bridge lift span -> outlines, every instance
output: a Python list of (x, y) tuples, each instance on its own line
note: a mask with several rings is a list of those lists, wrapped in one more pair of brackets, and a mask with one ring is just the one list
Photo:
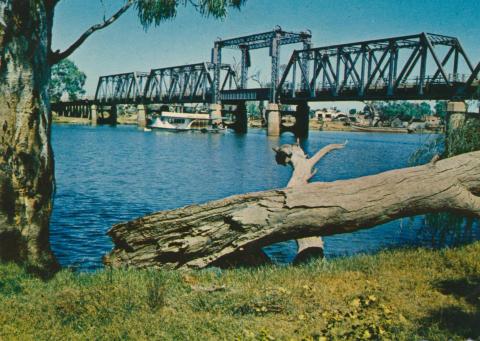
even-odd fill
[[(212, 100), (213, 103), (220, 103), (223, 98), (220, 93), (220, 86), (219, 65), (221, 65), (222, 48), (237, 49), (241, 50), (241, 63), (240, 88), (235, 92), (230, 91), (224, 100), (242, 100), (260, 97), (265, 97), (265, 89), (255, 89), (251, 91), (247, 91), (248, 70), (251, 64), (250, 51), (263, 48), (269, 48), (269, 54), (271, 58), (271, 83), (272, 85), (269, 90), (269, 97), (270, 101), (274, 102), (276, 98), (276, 86), (278, 85), (280, 48), (282, 45), (302, 43), (304, 49), (309, 49), (312, 47), (311, 38), (311, 33), (307, 31), (297, 33), (284, 31), (278, 26), (272, 31), (228, 39), (215, 41), (212, 51), (212, 62), (215, 66), (214, 83), (214, 88)], [(308, 70), (308, 59), (302, 58), (304, 64), (304, 68)], [(256, 96), (255, 92), (262, 93), (263, 96)]]

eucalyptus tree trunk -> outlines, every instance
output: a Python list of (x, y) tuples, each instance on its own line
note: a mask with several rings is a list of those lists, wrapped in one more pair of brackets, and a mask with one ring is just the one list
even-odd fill
[(50, 51), (54, 1), (44, 0), (0, 0), (0, 139), (0, 260), (18, 261), (43, 270), (55, 268), (57, 264), (50, 249), (49, 238), (49, 220), (52, 206), (53, 180), (53, 157), (50, 141), (51, 118), (49, 105), (48, 88), (50, 73), (48, 51)]

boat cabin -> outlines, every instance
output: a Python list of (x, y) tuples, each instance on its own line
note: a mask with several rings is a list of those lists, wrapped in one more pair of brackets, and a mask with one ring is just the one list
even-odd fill
[(175, 130), (202, 130), (204, 129), (209, 130), (214, 129), (218, 129), (217, 125), (213, 123), (208, 113), (184, 113), (163, 111), (160, 116), (155, 117), (150, 127), (158, 129)]

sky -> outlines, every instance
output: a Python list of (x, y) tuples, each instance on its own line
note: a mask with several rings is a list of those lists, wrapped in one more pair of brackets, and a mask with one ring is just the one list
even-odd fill
[[(286, 31), (301, 31), (310, 29), (314, 46), (320, 46), (427, 32), (458, 37), (467, 54), (475, 65), (480, 61), (480, 23), (478, 19), (480, 0), (314, 0), (247, 0), (246, 5), (239, 11), (233, 9), (223, 21), (203, 17), (190, 6), (180, 7), (176, 18), (162, 23), (145, 31), (139, 22), (135, 10), (131, 9), (110, 26), (95, 33), (70, 57), (87, 76), (86, 89), (88, 95), (93, 96), (99, 76), (134, 71), (147, 71), (154, 68), (209, 61), (214, 40), (218, 38), (230, 38), (254, 33), (270, 31), (278, 24)], [(61, 0), (57, 6), (53, 29), (53, 50), (64, 50), (92, 25), (100, 22), (121, 7), (123, 0)], [(260, 70), (262, 79), (269, 77), (270, 72), (268, 50), (264, 49), (252, 53), (251, 73)], [(287, 47), (282, 46), (281, 63), (287, 63), (294, 46)], [(238, 61), (239, 56), (234, 51), (223, 54), (223, 62), (232, 62), (234, 55)]]

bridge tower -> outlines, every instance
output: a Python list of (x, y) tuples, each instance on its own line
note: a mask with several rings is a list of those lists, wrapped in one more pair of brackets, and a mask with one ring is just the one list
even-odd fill
[[(212, 96), (212, 110), (218, 110), (217, 106), (226, 100), (237, 105), (237, 109), (234, 114), (236, 116), (238, 132), (246, 132), (247, 128), (247, 115), (245, 102), (249, 100), (258, 100), (264, 97), (265, 89), (268, 93), (267, 96), (269, 103), (267, 109), (268, 135), (272, 136), (276, 136), (280, 135), (281, 114), (279, 107), (277, 89), (279, 83), (280, 55), (280, 46), (288, 44), (302, 43), (304, 49), (311, 48), (311, 33), (308, 31), (297, 33), (284, 31), (278, 25), (274, 30), (267, 32), (223, 40), (220, 39), (215, 42), (212, 51), (212, 62), (215, 66)], [(222, 48), (236, 49), (241, 51), (240, 79), (240, 89), (234, 94), (228, 94), (228, 98), (222, 98), (222, 93), (220, 87), (220, 68), (222, 61)], [(248, 89), (248, 70), (251, 64), (250, 51), (263, 48), (269, 48), (269, 55), (271, 59), (271, 80), (268, 88), (254, 89)], [(307, 70), (308, 70), (309, 58), (302, 59)], [(308, 83), (308, 73), (302, 77), (304, 83)]]

